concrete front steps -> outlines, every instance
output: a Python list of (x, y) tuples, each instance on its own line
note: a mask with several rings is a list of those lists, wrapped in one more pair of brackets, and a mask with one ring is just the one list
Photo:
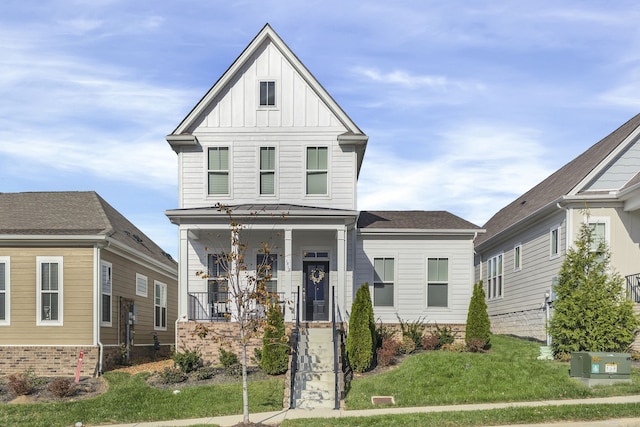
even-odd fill
[(331, 328), (322, 328), (306, 327), (301, 329), (298, 344), (297, 370), (295, 376), (293, 395), (294, 407), (310, 409), (315, 408), (335, 408), (336, 386), (336, 378), (334, 370), (334, 353), (333, 332)]

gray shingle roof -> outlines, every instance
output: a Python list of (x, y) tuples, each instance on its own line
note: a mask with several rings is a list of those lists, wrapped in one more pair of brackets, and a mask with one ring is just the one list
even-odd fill
[(640, 113), (625, 123), (612, 133), (595, 144), (531, 189), (495, 214), (483, 227), (487, 230), (486, 234), (480, 235), (475, 239), (476, 246), (485, 242), (502, 231), (507, 229), (559, 199), (562, 196), (567, 194), (595, 168), (640, 125)]
[(24, 192), (22, 193), (0, 193), (0, 240), (8, 235), (31, 236), (49, 236), (53, 239), (63, 236), (103, 236), (108, 237), (130, 248), (140, 252), (175, 269), (176, 263), (163, 250), (95, 192)]
[(480, 227), (446, 211), (361, 211), (358, 221), (358, 229), (402, 229), (425, 230), (480, 230)]

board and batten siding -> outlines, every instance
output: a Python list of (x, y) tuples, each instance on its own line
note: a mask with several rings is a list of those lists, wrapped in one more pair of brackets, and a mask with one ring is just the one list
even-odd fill
[[(93, 248), (78, 248), (60, 247), (34, 248), (16, 247), (10, 248), (2, 247), (0, 251), (0, 256), (10, 257), (11, 269), (10, 283), (11, 287), (11, 325), (0, 326), (0, 345), (91, 345), (93, 341), (94, 275)], [(37, 260), (39, 256), (63, 257), (63, 313), (61, 326), (42, 326), (36, 325)]]
[[(482, 250), (482, 278), (485, 290), (487, 293), (487, 260), (501, 253), (504, 253), (503, 264), (503, 290), (502, 297), (487, 299), (487, 309), (490, 316), (522, 311), (542, 309), (545, 299), (545, 293), (550, 290), (553, 278), (557, 275), (562, 262), (564, 258), (566, 237), (565, 211), (560, 211), (530, 226), (523, 232), (501, 242), (492, 248)], [(550, 229), (555, 226), (560, 226), (559, 249), (560, 257), (550, 258)], [(522, 265), (520, 270), (514, 270), (514, 260), (513, 249), (518, 243), (522, 247)]]
[[(357, 242), (356, 265), (354, 292), (364, 283), (369, 283), (373, 300), (373, 282), (374, 278), (373, 265), (374, 258), (389, 257), (395, 258), (394, 307), (374, 307), (374, 315), (377, 321), (388, 323), (398, 323), (398, 316), (404, 321), (415, 321), (420, 318), (427, 323), (452, 324), (460, 324), (465, 322), (473, 287), (473, 248), (471, 238), (441, 237), (434, 238), (414, 237), (377, 237), (360, 235)], [(427, 307), (427, 258), (448, 258), (449, 266), (448, 308)]]

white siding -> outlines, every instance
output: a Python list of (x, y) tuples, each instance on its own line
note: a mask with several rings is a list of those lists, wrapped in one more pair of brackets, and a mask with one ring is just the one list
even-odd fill
[(610, 166), (586, 189), (589, 190), (616, 190), (621, 188), (632, 178), (638, 173), (638, 166), (640, 163), (640, 142), (636, 141)]

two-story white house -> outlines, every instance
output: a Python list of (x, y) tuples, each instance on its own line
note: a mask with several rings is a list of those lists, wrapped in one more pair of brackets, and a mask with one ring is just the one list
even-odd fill
[[(177, 154), (179, 167), (179, 195), (177, 208), (166, 211), (166, 215), (179, 227), (179, 329), (187, 330), (192, 322), (225, 320), (227, 294), (225, 280), (216, 280), (219, 250), (230, 252), (229, 215), (215, 207), (220, 204), (230, 208), (234, 220), (246, 225), (241, 238), (246, 245), (245, 262), (249, 270), (264, 262), (259, 243), (269, 241), (272, 279), (269, 284), (270, 291), (277, 292), (282, 300), (291, 301), (296, 309), (287, 311), (286, 320), (327, 321), (335, 315), (338, 321), (347, 321), (355, 290), (364, 283), (369, 283), (376, 318), (383, 322), (398, 323), (398, 318), (459, 326), (464, 324), (473, 285), (473, 238), (484, 230), (450, 213), (438, 211), (408, 211), (361, 212), (357, 210), (357, 182), (363, 163), (368, 138), (340, 107), (270, 26), (266, 25), (170, 135), (165, 138)], [(196, 272), (206, 270), (212, 277), (202, 278)]]

